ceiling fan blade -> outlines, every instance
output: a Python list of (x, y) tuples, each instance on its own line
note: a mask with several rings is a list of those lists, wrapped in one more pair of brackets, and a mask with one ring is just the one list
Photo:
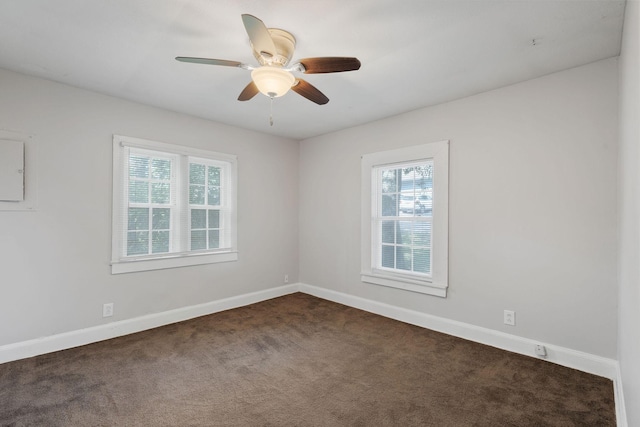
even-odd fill
[(259, 91), (257, 87), (253, 81), (251, 81), (243, 90), (240, 94), (238, 98), (239, 101), (246, 101), (252, 99)]
[(243, 68), (243, 64), (241, 62), (235, 61), (216, 59), (205, 58), (185, 57), (176, 57), (175, 59), (180, 62), (195, 63), (210, 65), (216, 65), (225, 66), (238, 67)]
[(242, 20), (253, 47), (255, 51), (270, 58), (271, 57), (276, 56), (277, 52), (276, 47), (270, 34), (265, 24), (259, 19), (252, 15), (246, 14), (242, 14)]
[(360, 61), (356, 58), (352, 57), (319, 57), (315, 58), (306, 58), (298, 61), (306, 69), (302, 72), (306, 74), (325, 73), (330, 73), (350, 71), (358, 70), (361, 65)]
[(291, 89), (300, 95), (319, 105), (323, 105), (329, 102), (329, 99), (325, 95), (312, 85), (301, 79), (297, 79)]

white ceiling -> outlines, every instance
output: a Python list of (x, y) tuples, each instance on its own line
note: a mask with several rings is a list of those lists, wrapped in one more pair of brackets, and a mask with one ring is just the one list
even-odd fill
[[(0, 67), (240, 127), (296, 139), (302, 139), (459, 98), (620, 54), (624, 1), (602, 0), (365, 0), (1, 0), (0, 5)], [(240, 14), (249, 13), (263, 20), (268, 27), (283, 28), (298, 39), (294, 59), (321, 56), (355, 56), (363, 63), (360, 71), (303, 76), (331, 99), (329, 103), (321, 107), (292, 92), (274, 101), (274, 127), (269, 126), (269, 98), (259, 94), (247, 103), (235, 100), (250, 80), (250, 72), (237, 68), (175, 62), (175, 56), (209, 57), (255, 64)]]

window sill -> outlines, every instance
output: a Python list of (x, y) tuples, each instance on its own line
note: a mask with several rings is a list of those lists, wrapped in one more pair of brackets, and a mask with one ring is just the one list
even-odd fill
[(111, 274), (117, 274), (164, 269), (216, 263), (238, 261), (238, 252), (220, 252), (215, 253), (184, 255), (180, 255), (149, 259), (142, 259), (122, 261), (113, 261), (111, 264)]
[(446, 297), (447, 285), (443, 285), (431, 282), (398, 277), (390, 275), (384, 275), (376, 273), (367, 272), (365, 273), (361, 273), (361, 281), (363, 282), (400, 289), (413, 292), (442, 297)]

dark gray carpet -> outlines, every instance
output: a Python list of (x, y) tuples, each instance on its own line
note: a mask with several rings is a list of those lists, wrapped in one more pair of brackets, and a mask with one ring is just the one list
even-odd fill
[(616, 426), (612, 381), (536, 359), (451, 337), (299, 293), (87, 346), (0, 365), (0, 426), (444, 426)]

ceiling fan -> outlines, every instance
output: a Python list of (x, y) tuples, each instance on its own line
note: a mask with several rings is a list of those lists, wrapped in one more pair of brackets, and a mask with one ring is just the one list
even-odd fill
[(187, 57), (176, 56), (176, 60), (183, 62), (236, 67), (251, 71), (252, 80), (239, 95), (238, 101), (246, 101), (252, 98), (259, 92), (272, 99), (286, 94), (290, 89), (313, 102), (320, 105), (326, 104), (329, 100), (324, 94), (305, 80), (295, 77), (293, 73), (298, 72), (306, 74), (331, 73), (358, 70), (361, 64), (357, 58), (351, 57), (319, 57), (302, 59), (289, 66), (294, 51), (296, 41), (293, 35), (284, 30), (266, 27), (262, 20), (248, 14), (243, 14), (242, 19), (250, 40), (253, 52), (260, 65), (254, 66), (235, 61), (205, 58)]

